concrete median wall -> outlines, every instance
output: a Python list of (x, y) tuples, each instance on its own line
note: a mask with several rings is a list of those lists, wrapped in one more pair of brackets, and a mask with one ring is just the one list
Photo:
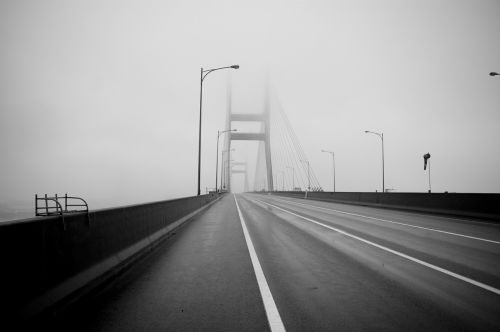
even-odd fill
[[(310, 199), (377, 207), (403, 209), (408, 210), (424, 212), (444, 214), (467, 217), (472, 217), (500, 221), (500, 194), (462, 193), (381, 193), (359, 192), (309, 192), (306, 196)], [(271, 194), (292, 197), (305, 198), (305, 192), (271, 192)]]
[(89, 213), (65, 214), (64, 221), (60, 216), (36, 218), (0, 223), (0, 260), (1, 264), (0, 283), (0, 316), (18, 319), (30, 318), (95, 286), (113, 275), (153, 247), (172, 230), (219, 197), (217, 194), (206, 195), (95, 211)]

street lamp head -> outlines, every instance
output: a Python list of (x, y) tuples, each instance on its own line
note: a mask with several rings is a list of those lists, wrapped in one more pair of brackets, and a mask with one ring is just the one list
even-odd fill
[(237, 132), (237, 129), (234, 129), (230, 131)]
[(234, 65), (230, 66), (231, 68), (235, 69), (239, 69), (239, 65)]
[(489, 75), (491, 76), (495, 76), (500, 75), (499, 73), (495, 72), (490, 72)]
[(366, 133), (369, 133), (369, 131), (367, 130), (363, 131)]

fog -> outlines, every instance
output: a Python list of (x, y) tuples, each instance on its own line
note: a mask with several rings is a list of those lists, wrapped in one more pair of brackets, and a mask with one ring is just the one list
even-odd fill
[[(196, 195), (197, 179), (200, 66), (207, 69), (239, 64), (241, 69), (212, 72), (204, 81), (201, 191), (215, 186), (216, 131), (225, 129), (227, 80), (232, 76), (232, 112), (262, 112), (266, 77), (272, 87), (272, 96), (285, 111), (323, 189), (333, 190), (331, 157), (320, 149), (335, 151), (337, 191), (373, 191), (381, 189), (381, 164), (380, 139), (363, 131), (368, 130), (385, 133), (385, 187), (399, 191), (422, 192), (428, 190), (427, 173), (423, 169), (423, 153), (431, 153), (433, 192), (500, 192), (500, 78), (487, 76), (490, 71), (500, 71), (500, 2), (443, 0), (271, 1), (4, 1), (0, 1), (0, 156), (0, 206), (33, 205), (34, 194), (66, 193), (87, 198), (91, 209)], [(255, 171), (256, 142), (236, 142), (234, 160), (248, 162), (248, 170)], [(234, 191), (243, 191), (243, 177), (234, 175)]]

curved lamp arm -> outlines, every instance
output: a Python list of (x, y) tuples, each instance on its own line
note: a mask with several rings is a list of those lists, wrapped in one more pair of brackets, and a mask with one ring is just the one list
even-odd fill
[(369, 131), (366, 130), (365, 133), (370, 133), (374, 134), (378, 136), (383, 140), (383, 134), (375, 132)]
[(239, 65), (233, 65), (231, 66), (222, 67), (218, 68), (205, 70), (201, 71), (204, 73), (201, 79), (202, 82), (208, 74), (214, 71), (220, 70), (223, 69), (228, 69), (230, 68), (235, 69), (239, 69)]

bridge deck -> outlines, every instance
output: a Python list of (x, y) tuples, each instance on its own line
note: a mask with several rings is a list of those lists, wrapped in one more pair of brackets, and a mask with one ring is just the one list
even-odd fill
[[(500, 326), (500, 263), (500, 226), (495, 224), (389, 210), (260, 195), (236, 195), (244, 222), (240, 220), (234, 196), (228, 195), (180, 229), (154, 253), (120, 277), (97, 296), (73, 311), (58, 323), (73, 330), (246, 330), (261, 331), (271, 328), (266, 313), (270, 301), (275, 303), (279, 314), (269, 319), (275, 328), (277, 320), (281, 320), (285, 328), (290, 331), (375, 329), (382, 330), (498, 330)], [(272, 297), (262, 299), (242, 225), (246, 226)]]

